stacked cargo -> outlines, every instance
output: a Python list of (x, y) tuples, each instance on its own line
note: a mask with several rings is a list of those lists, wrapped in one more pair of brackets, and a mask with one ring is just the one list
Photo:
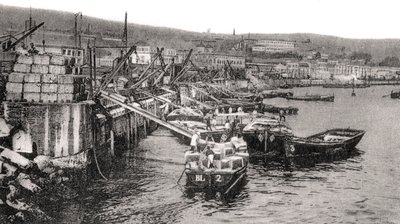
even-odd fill
[[(246, 165), (249, 160), (249, 155), (247, 152), (247, 146), (245, 151), (239, 152), (234, 150), (234, 144), (230, 143), (209, 143), (214, 155), (213, 165), (216, 170), (228, 169), (233, 171), (238, 169)], [(204, 168), (207, 167), (207, 158), (202, 158), (201, 153), (187, 151), (185, 154), (185, 162), (189, 164), (191, 168), (196, 167), (198, 168), (198, 163), (202, 164)]]
[(41, 55), (37, 54), (35, 55), (20, 55), (17, 59), (12, 73), (8, 77), (8, 82), (6, 87), (7, 93), (6, 99), (10, 101), (20, 101), (52, 103), (55, 102), (70, 102), (74, 100), (74, 78), (69, 74), (67, 74), (67, 66), (65, 65), (67, 60), (64, 56), (44, 54)]
[(229, 193), (233, 187), (242, 181), (245, 176), (247, 166), (249, 159), (249, 154), (245, 151), (240, 153), (234, 148), (234, 144), (230, 142), (231, 143), (208, 143), (206, 149), (201, 153), (189, 151), (185, 152), (185, 172), (187, 177), (186, 180), (186, 186), (190, 189), (207, 190), (223, 192), (225, 195)]

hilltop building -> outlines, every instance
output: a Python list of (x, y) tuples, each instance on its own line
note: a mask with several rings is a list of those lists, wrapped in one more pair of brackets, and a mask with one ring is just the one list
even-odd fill
[[(225, 53), (216, 52), (210, 53), (197, 53), (192, 55), (191, 58), (192, 62), (197, 66), (202, 67), (206, 67), (210, 69), (221, 68), (225, 66), (229, 63), (232, 68), (243, 69), (245, 68), (245, 56), (241, 54)], [(185, 58), (184, 54), (183, 56), (179, 56), (179, 58)]]
[(294, 41), (274, 40), (258, 40), (256, 44), (252, 47), (252, 51), (255, 52), (266, 52), (270, 53), (281, 52), (290, 52), (295, 50), (295, 43)]
[[(132, 63), (135, 64), (149, 64), (153, 58), (157, 51), (155, 47), (147, 46), (137, 46), (136, 49), (137, 54), (132, 54), (131, 59), (132, 57)], [(165, 63), (168, 64), (174, 60), (175, 62), (177, 58), (178, 58), (176, 49), (167, 49), (165, 48), (162, 53), (163, 58)], [(158, 65), (160, 64), (159, 60), (156, 60), (155, 64)]]

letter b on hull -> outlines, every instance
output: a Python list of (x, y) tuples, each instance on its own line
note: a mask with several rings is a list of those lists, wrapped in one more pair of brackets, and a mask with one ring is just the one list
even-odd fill
[(206, 179), (202, 176), (204, 175), (195, 175), (195, 181), (197, 181), (204, 182), (205, 180)]

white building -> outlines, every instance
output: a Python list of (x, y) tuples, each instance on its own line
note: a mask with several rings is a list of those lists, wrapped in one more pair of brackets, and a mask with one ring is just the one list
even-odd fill
[(151, 47), (149, 46), (137, 46), (136, 48), (136, 52), (137, 54), (134, 53), (131, 55), (132, 59), (132, 63), (137, 64), (149, 64), (151, 61)]
[[(132, 63), (137, 64), (149, 64), (156, 53), (157, 52), (156, 48), (148, 46), (137, 46), (136, 49), (137, 54), (132, 54)], [(162, 53), (162, 54), (165, 64), (168, 64), (177, 58), (177, 51), (174, 49), (164, 49)], [(155, 64), (160, 66), (160, 64), (159, 60), (156, 60)]]
[(295, 42), (291, 41), (277, 40), (258, 40), (255, 46), (252, 47), (252, 51), (255, 52), (267, 52), (271, 53), (278, 52), (287, 52), (294, 51), (295, 49)]
[(81, 48), (77, 48), (73, 46), (69, 46), (47, 45), (37, 45), (36, 47), (40, 52), (45, 53), (49, 53), (55, 55), (62, 55), (68, 58), (68, 59), (75, 58), (75, 63), (77, 66), (81, 66), (84, 64), (85, 54), (85, 50)]

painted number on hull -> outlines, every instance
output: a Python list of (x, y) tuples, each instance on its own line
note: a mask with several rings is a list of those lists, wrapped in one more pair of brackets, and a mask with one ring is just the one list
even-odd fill
[(195, 175), (195, 181), (200, 181), (201, 182), (205, 181), (205, 177), (204, 179), (203, 175)]
[(220, 175), (216, 175), (216, 182), (222, 182), (222, 176)]

